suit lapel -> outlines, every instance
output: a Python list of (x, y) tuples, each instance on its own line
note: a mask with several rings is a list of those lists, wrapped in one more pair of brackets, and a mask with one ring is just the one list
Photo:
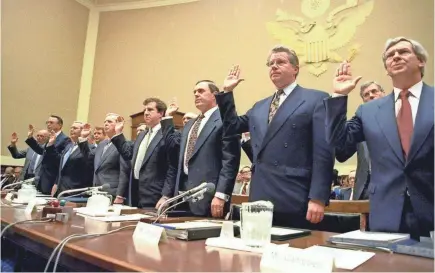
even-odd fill
[(147, 130), (141, 133), (140, 133), (135, 142), (134, 148), (133, 149), (133, 153), (132, 166), (134, 166), (136, 160), (139, 147), (143, 139), (147, 132)]
[(102, 142), (98, 145), (102, 145), (98, 152), (95, 156), (97, 157), (98, 154), (98, 158), (99, 157), (97, 162), (98, 164), (96, 170), (101, 167), (101, 166), (106, 160), (116, 149), (113, 144), (111, 145), (107, 148), (105, 153), (103, 155), (104, 147), (108, 144), (109, 140), (104, 140), (104, 142)]
[(394, 92), (392, 92), (383, 102), (379, 104), (378, 112), (376, 116), (380, 129), (383, 133), (387, 140), (390, 146), (399, 160), (404, 164), (404, 158), (398, 131), (396, 118), (395, 113), (395, 109)]
[[(304, 92), (300, 86), (296, 86), (296, 87), (285, 100), (282, 104), (277, 110), (275, 115), (270, 123), (265, 136), (262, 143), (260, 150), (261, 151), (279, 130), (283, 126), (286, 121), (305, 101), (302, 96)], [(268, 119), (269, 108), (267, 109), (266, 119)]]
[(271, 96), (268, 98), (259, 106), (257, 119), (259, 123), (257, 126), (258, 128), (260, 138), (259, 139), (263, 140), (267, 132), (269, 124), (268, 123), (268, 119), (270, 107), (272, 101), (274, 96)]
[(434, 125), (434, 93), (428, 85), (424, 84), (422, 89), (421, 96), (419, 100), (419, 104), (414, 126), (413, 133), (410, 150), (407, 162), (410, 162), (416, 154), (424, 142)]
[(195, 144), (194, 150), (192, 154), (192, 158), (194, 157), (197, 152), (202, 146), (205, 142), (206, 140), (216, 127), (216, 122), (220, 120), (220, 113), (218, 109), (212, 113), (212, 114), (202, 129), (199, 135)]
[(144, 158), (143, 162), (142, 160), (142, 165), (141, 167), (148, 161), (154, 150), (158, 144), (163, 138), (162, 132), (160, 128), (156, 133), (156, 134), (149, 144), (146, 151)]

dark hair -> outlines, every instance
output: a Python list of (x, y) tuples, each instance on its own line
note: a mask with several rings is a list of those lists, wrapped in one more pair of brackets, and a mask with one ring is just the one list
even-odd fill
[(209, 80), (201, 80), (197, 82), (196, 82), (195, 86), (196, 85), (203, 82), (208, 83), (208, 86), (211, 92), (211, 93), (216, 94), (214, 93), (219, 93), (220, 91), (216, 84), (213, 81)]
[(167, 105), (161, 100), (157, 98), (148, 98), (144, 100), (143, 105), (145, 106), (150, 103), (155, 102), (156, 104), (156, 108), (159, 113), (162, 113), (162, 115), (165, 115), (167, 109)]
[(54, 115), (50, 115), (50, 117), (55, 118), (57, 119), (58, 123), (62, 128), (63, 125), (63, 120), (60, 116)]

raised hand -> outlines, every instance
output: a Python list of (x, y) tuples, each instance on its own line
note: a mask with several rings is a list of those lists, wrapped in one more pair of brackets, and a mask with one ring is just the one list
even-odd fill
[(83, 126), (83, 129), (81, 131), (81, 136), (82, 138), (86, 138), (90, 135), (91, 131), (91, 125), (87, 123)]
[(351, 65), (346, 60), (345, 62), (341, 63), (337, 69), (335, 77), (333, 80), (333, 87), (334, 93), (340, 94), (343, 95), (347, 95), (356, 87), (357, 83), (361, 80), (361, 76), (355, 77), (357, 78), (352, 78)]
[(16, 132), (13, 132), (11, 138), (11, 145), (14, 146), (15, 146), (18, 140), (18, 136)]
[(225, 77), (223, 88), (224, 92), (232, 92), (235, 87), (242, 81), (244, 81), (244, 79), (241, 79), (240, 76), (240, 70), (239, 65), (234, 65), (230, 70), (226, 78)]
[(50, 133), (49, 140), (47, 146), (49, 146), (54, 145), (54, 144), (56, 140), (56, 134), (54, 130), (53, 129)]
[(34, 132), (34, 128), (33, 125), (29, 124), (28, 129), (28, 138), (34, 137), (33, 136)]
[(178, 111), (179, 107), (175, 102), (174, 102), (170, 104), (166, 112), (166, 116), (169, 117), (167, 116), (172, 116)]
[(124, 126), (124, 122), (125, 124), (124, 118), (120, 116), (118, 116), (116, 122), (115, 129), (115, 133), (118, 134), (122, 133)]

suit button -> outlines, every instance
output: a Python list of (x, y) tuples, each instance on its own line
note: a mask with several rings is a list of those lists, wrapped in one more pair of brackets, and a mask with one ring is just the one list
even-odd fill
[(278, 166), (278, 161), (274, 161), (274, 165), (277, 166)]
[(296, 124), (292, 124), (292, 128), (296, 128)]
[(284, 143), (284, 147), (287, 148), (288, 146), (288, 144), (286, 143)]
[(253, 129), (255, 129), (255, 126), (252, 126)]
[(256, 147), (258, 147), (258, 144), (253, 145)]
[(258, 165), (260, 163), (262, 162), (259, 160), (257, 160)]

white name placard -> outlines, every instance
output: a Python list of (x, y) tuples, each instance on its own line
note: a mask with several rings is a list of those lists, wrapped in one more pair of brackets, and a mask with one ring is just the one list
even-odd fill
[(160, 241), (166, 241), (167, 239), (166, 233), (164, 228), (159, 226), (145, 223), (141, 222), (138, 222), (138, 223), (133, 234), (133, 239), (135, 243), (145, 243), (149, 245), (158, 245)]

